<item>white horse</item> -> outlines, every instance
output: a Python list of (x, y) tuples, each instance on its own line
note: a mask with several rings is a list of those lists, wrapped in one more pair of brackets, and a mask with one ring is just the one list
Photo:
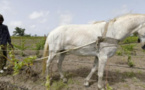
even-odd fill
[[(111, 20), (108, 22), (99, 22), (95, 24), (81, 25), (71, 25), (61, 26), (57, 28), (51, 32), (50, 33), (47, 38), (44, 49), (44, 56), (48, 55), (46, 53), (48, 49), (49, 51), (49, 56), (48, 58), (46, 67), (47, 71), (47, 75), (49, 74), (49, 70), (48, 69), (50, 66), (50, 64), (54, 58), (57, 54), (58, 53), (64, 51), (87, 44), (93, 42), (92, 44), (85, 46), (76, 50), (72, 50), (68, 52), (68, 53), (77, 55), (94, 56), (95, 58), (93, 67), (89, 75), (86, 77), (84, 85), (87, 86), (89, 86), (89, 81), (91, 77), (94, 73), (96, 70), (98, 65), (98, 89), (103, 90), (103, 85), (102, 81), (104, 69), (107, 59), (114, 55), (117, 49), (117, 46), (118, 42), (122, 40), (131, 34), (135, 32), (138, 32), (140, 38), (142, 43), (144, 44), (145, 40), (145, 30), (143, 29), (142, 29), (145, 25), (145, 15), (141, 14), (130, 14), (122, 16), (121, 16), (112, 20)], [(64, 80), (62, 81), (66, 81), (66, 79), (63, 74), (61, 69), (62, 61), (63, 61), (66, 54), (66, 53), (63, 53), (59, 55), (58, 66), (58, 70), (60, 74), (60, 78)], [(94, 41), (100, 41), (99, 37), (103, 37), (101, 38), (105, 39), (97, 45), (96, 44)], [(143, 49), (145, 49), (145, 46), (143, 46)], [(49, 50), (48, 48), (49, 46)]]

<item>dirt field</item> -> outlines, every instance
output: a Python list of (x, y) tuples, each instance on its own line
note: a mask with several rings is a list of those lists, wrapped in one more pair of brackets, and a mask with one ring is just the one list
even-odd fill
[[(108, 61), (105, 70), (104, 81), (104, 85), (107, 86), (113, 89), (107, 89), (110, 90), (145, 90), (145, 57), (144, 53), (145, 54), (140, 47), (140, 44), (137, 44), (136, 48), (135, 46), (136, 56), (134, 53), (132, 56), (132, 60), (135, 64), (135, 68), (130, 68), (127, 63), (127, 56), (119, 56), (115, 55), (111, 58)], [(52, 75), (53, 77), (53, 81), (51, 86), (51, 90), (97, 90), (97, 72), (95, 73), (91, 79), (91, 83), (90, 87), (85, 87), (83, 86), (84, 80), (90, 72), (91, 69), (93, 65), (94, 60), (94, 57), (83, 57), (71, 55), (67, 55), (63, 63), (63, 67), (62, 67), (65, 74), (68, 79), (68, 83), (63, 83), (59, 78), (59, 74), (58, 74), (56, 61), (57, 57), (54, 60), (52, 69), (53, 73)], [(4, 74), (0, 74), (0, 90), (46, 90), (45, 85), (45, 75), (42, 75), (42, 61), (38, 61), (33, 63), (35, 64), (29, 68), (27, 67), (23, 67), (18, 75), (14, 76), (12, 76), (13, 71), (11, 66), (6, 70)], [(36, 54), (36, 50), (25, 50), (25, 57)], [(25, 58), (19, 55), (19, 51), (16, 51), (15, 54), (17, 58), (21, 59)], [(41, 57), (43, 51), (41, 49), (40, 54)], [(107, 83), (108, 81), (108, 85), (106, 85)]]

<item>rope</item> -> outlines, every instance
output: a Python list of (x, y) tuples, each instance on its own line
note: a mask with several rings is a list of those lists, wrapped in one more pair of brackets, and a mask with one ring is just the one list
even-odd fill
[[(64, 51), (57, 53), (54, 55), (58, 55), (69, 52), (70, 51), (78, 49), (86, 46), (97, 42), (95, 41), (92, 42), (78, 47), (75, 47), (75, 48)], [(36, 59), (35, 61), (39, 61), (47, 58), (50, 56), (46, 56), (46, 57)]]
[[(94, 43), (99, 44), (100, 43), (98, 39), (97, 41), (94, 41), (90, 43), (77, 47), (75, 47), (75, 48), (64, 51), (58, 53), (55, 55), (58, 55), (69, 52), (70, 51), (78, 49), (86, 46)], [(104, 39), (106, 36), (107, 31), (109, 23), (108, 21), (105, 26), (105, 30), (102, 36), (103, 36)], [(37, 61), (48, 58), (48, 55), (47, 57), (39, 58), (34, 61)], [(107, 47), (106, 45), (105, 47)], [(101, 39), (101, 38), (100, 37), (100, 39)]]

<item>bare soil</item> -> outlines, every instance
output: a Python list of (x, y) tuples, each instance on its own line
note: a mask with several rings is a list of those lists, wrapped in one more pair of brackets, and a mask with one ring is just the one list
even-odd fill
[[(104, 76), (104, 86), (108, 86), (106, 84), (114, 90), (145, 90), (145, 58), (145, 53), (141, 50), (140, 45), (139, 43), (135, 49), (136, 53), (132, 55), (132, 60), (135, 64), (135, 67), (131, 68), (128, 66), (127, 61), (127, 56), (123, 55), (124, 56), (119, 56), (115, 55), (111, 58), (108, 61), (105, 69)], [(61, 86), (60, 86), (55, 83), (59, 82), (61, 81), (59, 78), (59, 73), (58, 73), (56, 61), (58, 57), (57, 56), (53, 62), (52, 66), (53, 76), (52, 74), (53, 80), (51, 90), (97, 90), (97, 82), (98, 78), (97, 76), (97, 72), (94, 74), (90, 81), (90, 87), (85, 87), (83, 86), (84, 80), (90, 72), (91, 69), (93, 65), (94, 59), (94, 57), (83, 57), (72, 55), (67, 55), (63, 63), (62, 67), (64, 72), (66, 76), (69, 80), (69, 82)], [(13, 71), (12, 67), (10, 67), (6, 70), (5, 70), (4, 74), (0, 74), (0, 90), (46, 90), (45, 85), (45, 75), (42, 74), (42, 65), (43, 67), (42, 61), (36, 61), (38, 62), (34, 62), (34, 65), (28, 68), (29, 67), (23, 67), (18, 75), (14, 76), (12, 75)], [(36, 51), (30, 50), (26, 50), (25, 53), (25, 57), (26, 57), (30, 55), (35, 55)], [(20, 56), (18, 51), (16, 52), (15, 53), (16, 57), (20, 59), (23, 59), (24, 57)], [(40, 51), (40, 56), (42, 55), (42, 51)], [(55, 84), (57, 88), (54, 88)], [(58, 84), (62, 84), (63, 83), (58, 83)], [(9, 64), (10, 63), (6, 64), (9, 65)]]

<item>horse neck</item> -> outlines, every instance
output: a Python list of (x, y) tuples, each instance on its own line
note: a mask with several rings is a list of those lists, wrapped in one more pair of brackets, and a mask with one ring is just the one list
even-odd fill
[(134, 32), (136, 31), (134, 30), (138, 30), (137, 29), (141, 24), (145, 23), (145, 15), (130, 15), (126, 16), (118, 18), (115, 20), (109, 22), (108, 29), (106, 37), (109, 37), (114, 38), (121, 41), (122, 40), (129, 36)]

